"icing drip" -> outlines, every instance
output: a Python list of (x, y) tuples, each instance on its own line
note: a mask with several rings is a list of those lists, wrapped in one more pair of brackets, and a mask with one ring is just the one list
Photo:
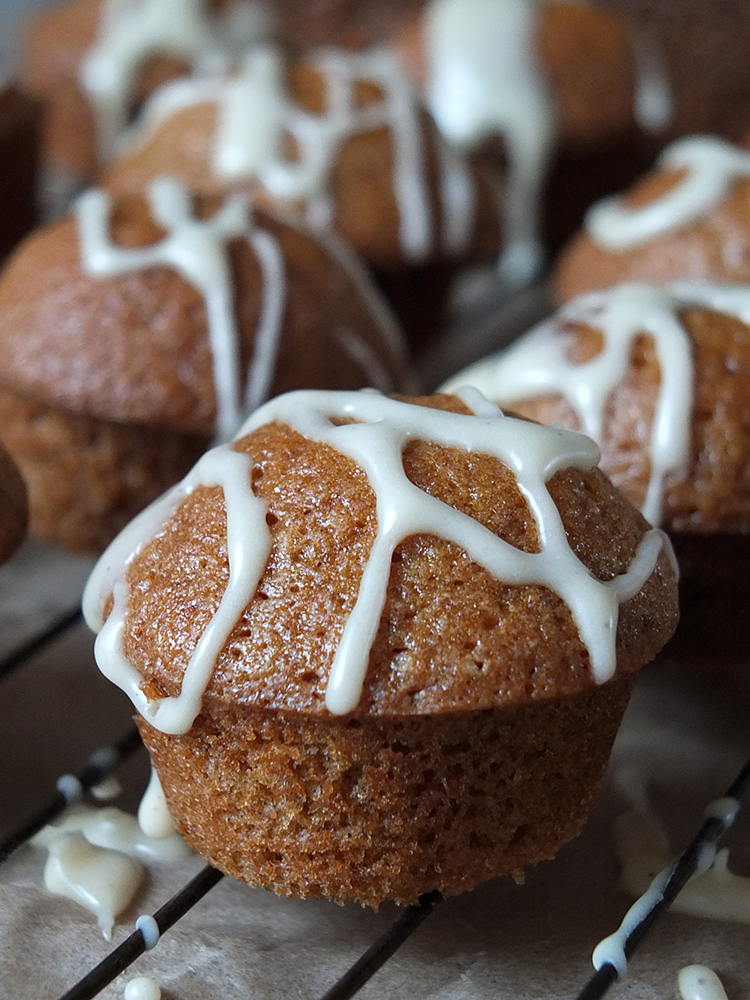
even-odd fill
[(220, 52), (231, 44), (248, 44), (254, 39), (268, 35), (271, 20), (262, 4), (253, 4), (254, 17), (244, 19), (242, 25), (235, 17), (232, 30), (239, 29), (241, 37), (231, 39), (221, 32), (217, 19), (208, 15), (206, 0), (105, 0), (99, 37), (84, 59), (79, 77), (92, 107), (100, 156), (105, 160), (115, 152), (118, 138), (125, 128), (140, 69), (149, 58), (158, 55), (182, 59), (188, 62)]
[(427, 85), (427, 102), (442, 134), (461, 151), (475, 147), (489, 135), (502, 134), (507, 145), (508, 171), (504, 205), (506, 246), (499, 263), (502, 278), (520, 285), (538, 273), (544, 259), (539, 233), (539, 203), (549, 158), (556, 140), (556, 116), (551, 96), (534, 54), (536, 25), (540, 0), (432, 0), (424, 20), (429, 74)]
[[(250, 483), (252, 459), (224, 444), (203, 456), (184, 480), (137, 516), (105, 551), (88, 582), (84, 596), (84, 613), (91, 628), (100, 631), (95, 644), (95, 656), (102, 672), (126, 692), (137, 709), (149, 723), (164, 732), (175, 734), (187, 732), (200, 710), (203, 694), (212, 674), (215, 663), (231, 632), (253, 595), (270, 553), (271, 537), (266, 521), (267, 505), (254, 495)], [(169, 519), (184, 498), (199, 486), (222, 486), (227, 512), (227, 544), (230, 574), (229, 582), (218, 609), (199, 641), (188, 663), (179, 697), (149, 701), (141, 689), (141, 675), (126, 659), (122, 645), (128, 586), (119, 574), (145, 541), (155, 535)], [(111, 591), (114, 596), (114, 607), (102, 628), (103, 602)]]
[(83, 835), (89, 844), (104, 850), (115, 851), (143, 861), (171, 862), (190, 857), (191, 852), (180, 836), (172, 832), (157, 839), (141, 829), (136, 818), (115, 807), (98, 807), (79, 805), (69, 809), (59, 822), (46, 826), (34, 839), (35, 846), (50, 847), (59, 836), (74, 833)]
[[(609, 961), (622, 976), (628, 967), (623, 947), (630, 932), (660, 898), (674, 867), (669, 839), (661, 821), (650, 812), (645, 783), (636, 772), (628, 771), (617, 776), (620, 790), (631, 807), (614, 821), (613, 829), (616, 851), (622, 867), (620, 884), (624, 891), (639, 898), (627, 914), (620, 928), (597, 946), (593, 959), (596, 969)], [(735, 875), (727, 870), (728, 851), (724, 849), (717, 851), (708, 844), (697, 872), (681, 891), (671, 905), (672, 911), (705, 918), (750, 923), (750, 879)], [(740, 805), (735, 799), (720, 799), (710, 805), (705, 813), (705, 817), (717, 817), (727, 829), (731, 825)]]
[(79, 832), (55, 837), (49, 848), (49, 855), (44, 872), (44, 884), (50, 892), (71, 899), (94, 914), (106, 940), (111, 940), (112, 931), (116, 917), (130, 904), (143, 878), (143, 867), (136, 861), (120, 852), (93, 847)]
[[(269, 391), (284, 312), (285, 288), (284, 262), (279, 246), (269, 233), (254, 228), (246, 200), (239, 196), (229, 197), (215, 215), (204, 221), (193, 216), (188, 191), (173, 179), (161, 178), (152, 182), (149, 197), (154, 217), (168, 232), (158, 244), (139, 249), (116, 246), (108, 236), (112, 198), (102, 190), (89, 190), (78, 200), (78, 217), (82, 263), (87, 272), (98, 277), (114, 277), (158, 266), (172, 267), (203, 295), (206, 307), (209, 339), (212, 353), (217, 416), (217, 438), (228, 440), (236, 430), (248, 409), (258, 405)], [(263, 296), (258, 327), (243, 407), (241, 390), (239, 337), (235, 314), (234, 291), (228, 247), (233, 239), (245, 238), (256, 252), (263, 278)]]
[(96, 800), (100, 801), (110, 801), (119, 797), (122, 793), (122, 784), (116, 776), (112, 775), (97, 785), (91, 788), (91, 793)]
[(169, 837), (174, 833), (176, 828), (168, 809), (162, 786), (157, 773), (152, 766), (149, 784), (138, 808), (138, 823), (144, 834), (151, 838), (160, 839)]
[(702, 965), (694, 964), (681, 969), (678, 975), (678, 986), (682, 1000), (727, 1000), (727, 995), (719, 978), (714, 971)]
[(50, 892), (73, 900), (94, 914), (105, 938), (110, 941), (115, 920), (131, 903), (145, 874), (141, 861), (173, 862), (190, 856), (191, 851), (177, 834), (156, 841), (142, 833), (135, 818), (113, 807), (101, 808), (78, 805), (70, 808), (58, 823), (43, 828), (33, 839), (33, 845), (47, 849), (49, 853), (44, 872), (45, 885)]
[[(694, 378), (691, 341), (679, 318), (679, 311), (698, 306), (731, 315), (750, 326), (750, 288), (681, 282), (662, 290), (644, 285), (627, 284), (605, 291), (585, 295), (568, 303), (551, 319), (540, 324), (505, 351), (471, 366), (445, 382), (443, 391), (453, 391), (456, 385), (472, 384), (501, 405), (511, 405), (523, 399), (552, 392), (563, 396), (576, 413), (584, 432), (601, 443), (605, 407), (613, 389), (626, 378), (632, 343), (640, 332), (652, 335), (662, 376), (649, 449), (651, 470), (643, 514), (654, 524), (660, 523), (663, 486), (666, 475), (685, 475), (689, 462)], [(565, 325), (579, 323), (602, 331), (605, 343), (600, 355), (578, 365), (567, 359)]]
[[(147, 104), (133, 140), (141, 143), (177, 110), (200, 103), (215, 103), (219, 111), (212, 158), (213, 175), (231, 182), (255, 180), (274, 198), (304, 202), (309, 223), (316, 228), (330, 228), (335, 213), (329, 181), (341, 147), (350, 137), (389, 127), (393, 151), (393, 190), (399, 213), (399, 235), (403, 252), (410, 261), (423, 261), (430, 253), (436, 238), (427, 184), (419, 107), (415, 94), (393, 55), (382, 49), (363, 52), (323, 49), (312, 55), (309, 63), (323, 78), (326, 108), (322, 114), (309, 113), (293, 103), (286, 90), (283, 54), (269, 46), (259, 46), (246, 53), (236, 74), (217, 80), (197, 79), (179, 80), (160, 89)], [(467, 247), (473, 227), (475, 184), (464, 159), (451, 149), (440, 151), (440, 180), (445, 220), (443, 238), (448, 250), (458, 254)], [(361, 108), (356, 101), (356, 84), (361, 81), (373, 84), (381, 93)], [(298, 155), (291, 159), (284, 154), (285, 138), (293, 137)]]
[(659, 198), (639, 208), (628, 207), (621, 197), (607, 198), (594, 205), (587, 214), (585, 224), (587, 232), (596, 243), (608, 250), (624, 251), (642, 244), (657, 236), (690, 223), (719, 203), (739, 178), (750, 176), (750, 153), (721, 139), (708, 136), (694, 136), (679, 140), (668, 147), (657, 160), (657, 167), (663, 171), (684, 170), (686, 175)]
[(162, 995), (161, 990), (157, 983), (152, 979), (144, 977), (137, 977), (127, 983), (124, 992), (124, 1000), (161, 1000)]
[(671, 123), (674, 113), (674, 98), (665, 60), (662, 51), (654, 38), (642, 36), (632, 39), (632, 46), (635, 63), (635, 88), (634, 113), (636, 121), (640, 127), (649, 132), (659, 132)]
[(155, 918), (148, 914), (140, 915), (136, 921), (135, 928), (141, 932), (146, 950), (153, 950), (156, 946), (160, 938), (160, 932), (159, 927)]
[[(360, 584), (355, 605), (346, 622), (331, 668), (325, 706), (335, 715), (352, 712), (359, 701), (373, 641), (381, 618), (394, 550), (409, 535), (428, 533), (457, 543), (472, 559), (506, 584), (546, 586), (567, 602), (589, 655), (596, 682), (607, 681), (615, 671), (615, 637), (620, 603), (636, 595), (652, 573), (665, 540), (661, 531), (646, 532), (628, 572), (605, 583), (593, 577), (569, 546), (560, 516), (545, 483), (562, 468), (592, 469), (599, 458), (596, 446), (582, 435), (508, 418), (469, 390), (464, 399), (479, 415), (456, 414), (388, 399), (375, 392), (328, 392), (300, 391), (276, 398), (250, 417), (239, 434), (244, 435), (274, 420), (286, 424), (308, 439), (330, 445), (353, 460), (366, 474), (375, 493), (378, 530)], [(266, 564), (272, 539), (265, 521), (266, 505), (253, 494), (250, 484), (251, 459), (224, 446), (206, 454), (186, 480), (137, 518), (104, 554), (87, 584), (83, 610), (92, 629), (101, 628), (94, 651), (101, 670), (125, 691), (148, 722), (165, 732), (178, 733), (190, 730), (220, 652), (255, 591)], [(137, 550), (162, 528), (181, 500), (198, 485), (221, 484), (225, 493), (230, 573), (225, 595), (190, 658), (179, 697), (148, 701), (140, 688), (141, 676), (124, 657), (122, 642), (127, 595), (124, 571)], [(414, 438), (495, 456), (512, 470), (536, 520), (542, 551), (526, 553), (503, 541), (477, 521), (417, 488), (406, 478), (401, 457), (405, 445)], [(109, 594), (114, 593), (114, 608), (102, 627), (102, 609)]]

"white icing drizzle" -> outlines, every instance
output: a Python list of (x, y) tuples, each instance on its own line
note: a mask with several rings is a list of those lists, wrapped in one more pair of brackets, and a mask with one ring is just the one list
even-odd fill
[(693, 964), (680, 970), (678, 974), (678, 986), (682, 1000), (727, 1000), (727, 995), (717, 973), (703, 965)]
[(63, 774), (57, 779), (56, 786), (57, 790), (64, 798), (68, 804), (76, 803), (80, 800), (83, 794), (83, 789), (80, 781), (75, 775), (69, 774)]
[[(149, 723), (164, 732), (175, 734), (187, 732), (200, 710), (203, 694), (212, 674), (215, 663), (231, 632), (253, 595), (270, 553), (271, 537), (266, 521), (267, 505), (253, 493), (250, 483), (252, 460), (225, 444), (206, 453), (184, 480), (139, 514), (105, 551), (88, 582), (84, 595), (84, 613), (91, 628), (99, 632), (95, 646), (97, 663), (104, 674), (127, 693), (137, 709)], [(199, 486), (222, 486), (227, 512), (227, 542), (230, 578), (218, 609), (199, 641), (188, 663), (179, 697), (149, 701), (141, 689), (141, 675), (126, 659), (122, 646), (122, 636), (127, 599), (127, 586), (120, 574), (145, 541), (155, 535), (169, 519), (184, 498)], [(104, 602), (110, 592), (114, 594), (114, 607), (102, 628)]]
[(585, 217), (585, 228), (591, 238), (603, 248), (614, 251), (624, 251), (643, 244), (657, 236), (690, 223), (718, 204), (740, 178), (750, 176), (750, 152), (732, 145), (724, 140), (709, 136), (693, 136), (681, 139), (669, 146), (660, 156), (657, 165), (661, 171), (684, 170), (686, 175), (660, 197), (639, 208), (627, 206), (620, 196), (605, 199), (592, 206)]
[[(569, 302), (553, 318), (538, 325), (509, 348), (462, 371), (445, 382), (442, 391), (453, 391), (458, 384), (473, 384), (498, 404), (511, 406), (523, 399), (549, 393), (562, 394), (575, 412), (585, 433), (601, 444), (605, 408), (612, 390), (626, 378), (633, 340), (640, 332), (652, 335), (662, 376), (649, 448), (651, 469), (643, 513), (654, 525), (661, 521), (663, 484), (666, 475), (685, 475), (690, 458), (694, 374), (691, 341), (678, 315), (681, 310), (698, 307), (728, 314), (750, 325), (750, 287), (719, 286), (705, 283), (679, 282), (665, 289), (627, 283), (606, 291), (587, 294)], [(577, 365), (565, 356), (569, 338), (564, 326), (579, 323), (601, 331), (605, 340), (602, 351), (591, 360)]]
[(655, 38), (643, 36), (630, 37), (635, 65), (635, 81), (634, 112), (637, 125), (649, 132), (658, 132), (666, 128), (674, 117), (674, 96), (664, 56)]
[(73, 900), (94, 914), (105, 938), (110, 941), (115, 920), (131, 903), (142, 881), (144, 873), (142, 862), (174, 862), (190, 857), (191, 851), (177, 834), (157, 840), (143, 834), (135, 818), (113, 807), (102, 808), (80, 805), (71, 806), (57, 823), (45, 827), (31, 840), (35, 846), (47, 849), (49, 853), (44, 872), (45, 885), (50, 892)]
[[(617, 855), (622, 867), (620, 883), (624, 891), (637, 898), (617, 931), (600, 943), (594, 951), (593, 962), (597, 969), (609, 961), (621, 975), (628, 969), (623, 947), (630, 932), (660, 898), (674, 867), (669, 839), (662, 823), (650, 810), (645, 782), (637, 772), (628, 770), (626, 776), (617, 775), (618, 788), (628, 802), (630, 808), (618, 817), (612, 826)], [(695, 874), (671, 904), (672, 911), (705, 918), (750, 923), (750, 878), (735, 875), (728, 870), (728, 850), (717, 850), (711, 844), (707, 844)], [(709, 805), (704, 816), (719, 818), (725, 827), (730, 827), (740, 804), (734, 799), (719, 799)]]
[(556, 114), (548, 86), (536, 62), (534, 37), (541, 0), (432, 0), (426, 12), (424, 26), (428, 63), (427, 102), (440, 130), (459, 149), (468, 150), (492, 134), (503, 134), (508, 151), (508, 171), (504, 205), (506, 246), (499, 263), (501, 276), (512, 283), (520, 284), (537, 275), (544, 259), (539, 233), (539, 202), (549, 159), (557, 137)]
[(110, 801), (119, 797), (122, 792), (122, 785), (119, 779), (115, 775), (110, 776), (91, 788), (91, 793), (93, 797), (99, 801)]
[(153, 862), (174, 862), (190, 857), (191, 852), (180, 836), (173, 832), (158, 839), (143, 831), (135, 817), (115, 807), (99, 807), (84, 805), (78, 805), (68, 809), (60, 821), (45, 827), (35, 837), (33, 842), (37, 846), (48, 848), (62, 835), (81, 833), (90, 845), (106, 850), (115, 851), (137, 859)]
[(631, 932), (662, 897), (671, 876), (674, 866), (670, 866), (659, 873), (644, 893), (627, 912), (620, 926), (616, 932), (602, 940), (595, 948), (592, 957), (592, 963), (597, 971), (605, 964), (611, 964), (616, 970), (619, 976), (624, 976), (627, 971), (627, 959), (625, 953), (625, 944)]
[(44, 872), (45, 885), (50, 892), (69, 898), (94, 914), (106, 940), (110, 940), (115, 919), (131, 902), (143, 878), (143, 868), (138, 862), (122, 853), (92, 846), (81, 833), (71, 833), (55, 837), (49, 848), (49, 855)]
[(152, 979), (145, 977), (136, 977), (128, 982), (124, 991), (124, 1000), (161, 1000), (162, 995), (161, 990), (157, 983)]
[(270, 18), (264, 4), (252, 3), (254, 18), (228, 18), (226, 27), (235, 33), (239, 29), (240, 37), (231, 37), (216, 18), (209, 15), (206, 0), (104, 0), (99, 36), (81, 64), (80, 80), (92, 106), (100, 157), (106, 160), (116, 151), (118, 138), (125, 128), (140, 69), (149, 58), (158, 55), (178, 58), (192, 63), (200, 57), (211, 57), (222, 51), (267, 35), (271, 29)]
[(141, 800), (138, 811), (138, 823), (144, 834), (151, 838), (160, 839), (169, 837), (175, 833), (176, 827), (168, 809), (162, 786), (156, 771), (152, 765), (150, 779), (146, 791)]
[[(594, 578), (570, 548), (560, 516), (545, 483), (557, 470), (572, 467), (588, 470), (596, 464), (599, 449), (583, 435), (508, 418), (483, 402), (480, 416), (451, 413), (396, 401), (369, 390), (358, 392), (299, 391), (275, 398), (249, 418), (240, 435), (273, 421), (283, 422), (310, 440), (328, 444), (349, 457), (366, 473), (375, 494), (378, 529), (360, 584), (356, 603), (344, 626), (328, 679), (326, 706), (334, 714), (353, 712), (359, 701), (372, 645), (382, 614), (394, 549), (408, 536), (425, 532), (455, 542), (476, 562), (506, 584), (547, 586), (567, 603), (588, 651), (595, 680), (601, 683), (612, 677), (616, 667), (615, 637), (620, 603), (635, 595), (652, 573), (665, 540), (661, 531), (647, 531), (627, 572), (606, 582)], [(149, 722), (166, 733), (188, 732), (200, 709), (202, 697), (219, 655), (254, 592), (264, 570), (271, 545), (264, 503), (253, 494), (250, 484), (251, 459), (224, 446), (209, 452), (183, 482), (136, 519), (104, 554), (87, 584), (83, 609), (90, 627), (101, 630), (94, 650), (101, 670), (125, 691)], [(225, 494), (230, 574), (225, 595), (190, 658), (179, 696), (149, 702), (140, 687), (141, 676), (125, 657), (122, 646), (127, 593), (124, 574), (135, 553), (164, 525), (181, 500), (199, 485), (221, 484)], [(419, 439), (495, 456), (512, 470), (537, 522), (541, 552), (525, 553), (502, 540), (478, 522), (412, 485), (403, 470), (402, 453), (407, 441)], [(102, 609), (109, 594), (114, 593), (114, 607), (102, 627)], [(348, 419), (354, 422), (336, 426), (332, 419)]]
[[(200, 103), (215, 103), (219, 111), (212, 155), (213, 174), (230, 182), (255, 180), (274, 198), (304, 202), (309, 223), (316, 228), (330, 228), (335, 213), (329, 181), (341, 147), (351, 136), (389, 127), (393, 148), (393, 190), (399, 213), (399, 234), (403, 252), (410, 261), (419, 262), (429, 257), (436, 239), (425, 170), (422, 130), (417, 97), (394, 56), (384, 49), (356, 52), (325, 48), (309, 56), (310, 65), (322, 75), (325, 91), (325, 111), (318, 115), (303, 110), (292, 101), (286, 89), (284, 59), (280, 51), (270, 46), (259, 46), (246, 53), (237, 72), (220, 79), (178, 80), (161, 88), (147, 104), (131, 139), (138, 146), (176, 111)], [(472, 234), (474, 211), (474, 183), (465, 159), (449, 148), (440, 152), (441, 188), (445, 220), (443, 238), (447, 249), (457, 254), (465, 249)], [(361, 108), (356, 103), (356, 84), (360, 81), (374, 84), (381, 94)], [(284, 153), (284, 139), (291, 134), (299, 155), (289, 159)]]
[(151, 950), (155, 948), (160, 938), (160, 931), (156, 919), (147, 913), (138, 917), (135, 925), (137, 930), (140, 930), (143, 937), (146, 950)]
[[(112, 277), (159, 266), (172, 267), (203, 295), (206, 307), (209, 339), (212, 353), (217, 415), (217, 438), (227, 441), (234, 433), (249, 409), (259, 404), (269, 390), (283, 318), (285, 298), (285, 277), (283, 256), (277, 243), (269, 233), (255, 228), (246, 199), (238, 195), (229, 197), (215, 214), (204, 221), (192, 215), (190, 196), (184, 186), (173, 179), (159, 178), (151, 184), (149, 198), (154, 217), (168, 232), (159, 243), (143, 248), (126, 248), (112, 243), (109, 232), (112, 198), (102, 190), (89, 190), (79, 200), (77, 210), (83, 268), (90, 274), (101, 277)], [(235, 313), (234, 291), (228, 247), (231, 241), (243, 237), (256, 252), (263, 278), (263, 297), (244, 403), (241, 390), (239, 338)]]

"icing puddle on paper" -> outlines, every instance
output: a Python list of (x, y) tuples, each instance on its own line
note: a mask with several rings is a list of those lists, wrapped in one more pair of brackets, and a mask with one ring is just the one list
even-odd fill
[(49, 851), (44, 873), (44, 882), (50, 892), (73, 900), (95, 915), (105, 938), (110, 941), (115, 920), (133, 901), (145, 875), (143, 862), (169, 863), (188, 858), (192, 853), (183, 840), (173, 832), (158, 839), (144, 833), (135, 818), (114, 807), (102, 808), (76, 804), (69, 809), (58, 823), (46, 826), (31, 842)]
[[(638, 897), (647, 890), (655, 876), (669, 864), (674, 856), (665, 828), (649, 807), (645, 784), (640, 776), (629, 770), (623, 770), (617, 777), (617, 784), (629, 808), (614, 820), (612, 831), (617, 855), (622, 867), (620, 886), (629, 895)], [(725, 848), (718, 851), (710, 867), (690, 880), (671, 905), (671, 911), (699, 917), (750, 924), (750, 878), (734, 874), (728, 867), (729, 851)], [(718, 800), (717, 808), (726, 800)]]

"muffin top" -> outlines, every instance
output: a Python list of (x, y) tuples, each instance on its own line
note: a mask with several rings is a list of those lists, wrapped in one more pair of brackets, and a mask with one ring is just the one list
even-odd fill
[(484, 708), (570, 694), (638, 668), (655, 654), (676, 625), (676, 581), (662, 532), (654, 531), (596, 467), (598, 449), (584, 436), (504, 416), (477, 393), (398, 400), (367, 391), (355, 393), (294, 392), (270, 402), (251, 418), (234, 443), (209, 452), (185, 481), (132, 523), (103, 556), (86, 589), (85, 612), (90, 626), (102, 630), (96, 644), (99, 667), (126, 690), (148, 722), (167, 732), (186, 732), (199, 712), (256, 707), (316, 714), (408, 716)]
[(554, 276), (554, 291), (559, 301), (566, 301), (584, 292), (634, 280), (662, 286), (678, 280), (690, 280), (750, 284), (750, 151), (710, 136), (692, 136), (675, 142), (662, 153), (653, 173), (640, 180), (628, 194), (603, 200), (589, 210), (583, 232), (574, 238), (559, 259)]
[(399, 388), (405, 375), (404, 349), (398, 331), (369, 279), (337, 241), (315, 237), (304, 228), (252, 209), (240, 194), (224, 199), (192, 198), (180, 183), (162, 177), (152, 185), (148, 196), (114, 198), (97, 189), (83, 195), (74, 214), (36, 232), (16, 251), (0, 279), (0, 383), (15, 393), (77, 414), (114, 421), (156, 425), (179, 431), (229, 439), (250, 411), (271, 394), (299, 386)]
[(494, 254), (498, 250), (501, 180), (448, 145), (421, 104), (393, 54), (384, 49), (357, 52), (326, 48), (292, 60), (278, 47), (267, 45), (248, 50), (240, 65), (220, 77), (193, 77), (175, 81), (158, 90), (146, 105), (120, 155), (103, 174), (102, 185), (115, 193), (142, 191), (155, 176), (166, 174), (181, 178), (192, 190), (211, 195), (249, 189), (260, 202), (303, 213), (310, 225), (339, 233), (373, 266), (388, 269), (440, 260), (467, 259)]
[(602, 450), (601, 468), (650, 521), (672, 531), (700, 533), (748, 533), (750, 524), (750, 288), (697, 282), (681, 282), (664, 289), (631, 283), (577, 297), (506, 350), (466, 369), (445, 383), (446, 392), (466, 383), (478, 388), (499, 405), (509, 406), (528, 418), (581, 430), (595, 438)]

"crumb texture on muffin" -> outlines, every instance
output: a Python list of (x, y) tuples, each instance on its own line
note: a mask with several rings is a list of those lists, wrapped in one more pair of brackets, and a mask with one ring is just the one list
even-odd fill
[(598, 449), (580, 435), (505, 416), (477, 393), (399, 399), (364, 393), (295, 392), (272, 401), (250, 418), (234, 443), (210, 451), (183, 483), (133, 523), (103, 556), (85, 592), (86, 620), (100, 631), (96, 648), (99, 667), (131, 696), (171, 812), (184, 836), (214, 864), (248, 882), (293, 895), (409, 903), (431, 889), (457, 893), (496, 873), (522, 877), (525, 866), (552, 855), (581, 828), (596, 793), (635, 672), (669, 638), (676, 621), (675, 575), (663, 533), (650, 527), (595, 466)]
[(746, 532), (750, 523), (750, 433), (750, 400), (746, 383), (750, 366), (750, 332), (745, 322), (750, 314), (750, 295), (746, 287), (684, 281), (664, 289), (631, 283), (577, 297), (502, 353), (464, 370), (446, 383), (446, 390), (461, 384), (473, 384), (496, 402), (546, 424), (558, 423), (590, 434), (602, 447), (602, 468), (651, 522), (679, 532)]
[(590, 290), (607, 288), (623, 282), (640, 281), (661, 286), (684, 280), (750, 284), (750, 199), (750, 150), (711, 136), (694, 136), (679, 140), (663, 151), (654, 170), (624, 195), (606, 199), (590, 208), (583, 231), (571, 241), (556, 265), (553, 281), (557, 299), (563, 302)]
[[(624, 627), (651, 615), (642, 594), (669, 589), (660, 532), (651, 531), (593, 467), (599, 452), (587, 439), (484, 411), (484, 421), (451, 397), (436, 397), (440, 411), (370, 394), (295, 393), (276, 399), (252, 417), (234, 446), (210, 453), (189, 477), (117, 540), (87, 590), (87, 616), (96, 625), (122, 567), (128, 566), (100, 642), (140, 711), (155, 724), (154, 705), (171, 731), (187, 731), (202, 705), (229, 703), (343, 714), (356, 710), (388, 715), (467, 710), (578, 691), (638, 665), (654, 653), (650, 629)], [(169, 697), (151, 704), (140, 686), (143, 679)], [(586, 511), (608, 511), (598, 524), (590, 524)], [(669, 612), (654, 629), (668, 628)], [(127, 614), (122, 647), (119, 629)], [(534, 516), (523, 493), (534, 499)]]

